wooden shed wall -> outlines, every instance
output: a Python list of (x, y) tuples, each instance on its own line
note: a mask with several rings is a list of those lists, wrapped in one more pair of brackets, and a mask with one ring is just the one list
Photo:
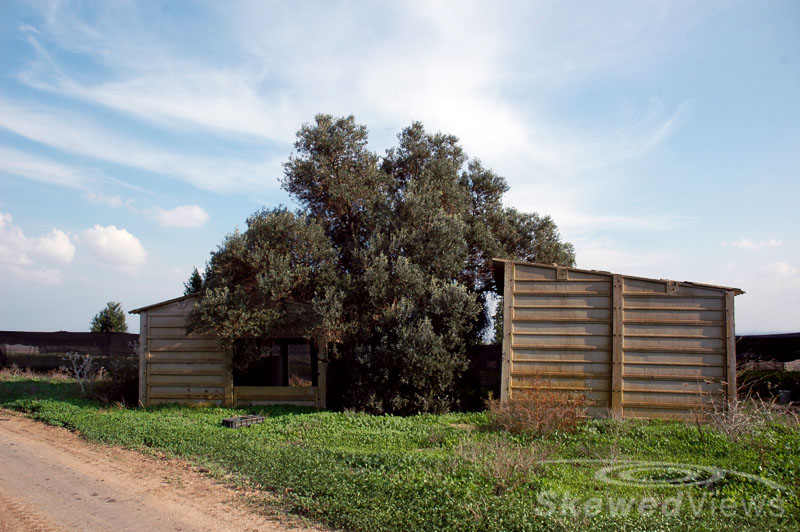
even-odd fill
[(735, 395), (735, 345), (733, 326), (733, 290), (659, 280), (649, 280), (626, 276), (522, 263), (504, 262), (504, 330), (501, 398), (511, 398), (525, 389), (542, 388), (585, 393), (590, 405), (588, 415), (601, 418), (614, 411), (625, 417), (691, 418), (710, 402)]
[(195, 303), (195, 299), (177, 301), (149, 309), (140, 314), (140, 347), (142, 351), (140, 363), (140, 400), (147, 405), (163, 403), (177, 403), (197, 405), (222, 405), (226, 403), (226, 393), (232, 395), (232, 383), (225, 353), (212, 337), (186, 333), (186, 319)]

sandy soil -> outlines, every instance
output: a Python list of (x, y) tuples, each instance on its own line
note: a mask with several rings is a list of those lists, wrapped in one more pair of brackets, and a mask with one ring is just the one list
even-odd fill
[(274, 499), (269, 494), (240, 488), (209, 478), (203, 471), (179, 460), (155, 458), (121, 448), (88, 442), (68, 430), (45, 425), (0, 409), (0, 532), (103, 531), (235, 531), (306, 532), (327, 530), (279, 511)]

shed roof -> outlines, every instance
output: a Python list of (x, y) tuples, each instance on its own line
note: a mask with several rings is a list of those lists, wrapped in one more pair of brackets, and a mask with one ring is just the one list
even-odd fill
[[(590, 270), (562, 267), (555, 264), (546, 264), (504, 259), (493, 258), (494, 278), (499, 291), (501, 294), (504, 287), (504, 269), (506, 263), (513, 263), (544, 268), (549, 268), (554, 270), (561, 269), (575, 272), (595, 274), (610, 276), (619, 275), (607, 271), (595, 270)], [(721, 291), (732, 291), (736, 296), (746, 292), (738, 288), (685, 281), (682, 282), (676, 282), (678, 285), (717, 289)], [(658, 282), (666, 282), (670, 280), (666, 279), (658, 279), (627, 275), (622, 275), (624, 278)]]
[(131, 314), (139, 314), (145, 311), (155, 308), (167, 305), (173, 303), (199, 297), (199, 294), (190, 294), (156, 303), (135, 309), (128, 312)]

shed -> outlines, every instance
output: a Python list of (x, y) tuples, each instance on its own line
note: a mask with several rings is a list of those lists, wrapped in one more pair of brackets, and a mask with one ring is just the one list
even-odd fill
[(647, 278), (541, 264), (494, 259), (495, 279), (503, 299), (503, 336), (500, 398), (507, 401), (526, 389), (539, 388), (585, 393), (589, 402), (588, 415), (592, 417), (620, 416), (626, 418), (694, 418), (713, 402), (736, 398), (736, 365), (734, 321), (734, 296), (744, 293), (741, 289), (696, 283)]
[[(300, 330), (284, 329), (274, 338), (272, 351), (264, 354), (260, 365), (261, 375), (235, 375), (230, 352), (224, 351), (213, 336), (195, 333), (186, 334), (187, 317), (198, 300), (198, 295), (189, 295), (157, 303), (130, 311), (140, 316), (139, 361), (139, 402), (145, 406), (163, 403), (177, 403), (199, 405), (241, 406), (263, 404), (293, 404), (324, 408), (326, 404), (327, 354), (325, 341), (305, 338)], [(292, 373), (293, 367), (305, 375), (299, 376)]]

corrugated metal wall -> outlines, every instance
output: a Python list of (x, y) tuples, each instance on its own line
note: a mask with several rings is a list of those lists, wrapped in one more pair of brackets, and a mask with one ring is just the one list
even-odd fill
[(535, 387), (584, 393), (590, 403), (588, 415), (603, 418), (613, 410), (626, 417), (692, 418), (712, 401), (735, 395), (735, 343), (733, 327), (733, 295), (739, 290), (573, 269), (498, 260), (503, 263), (504, 306), (503, 372), (500, 398), (513, 398), (515, 393)]

